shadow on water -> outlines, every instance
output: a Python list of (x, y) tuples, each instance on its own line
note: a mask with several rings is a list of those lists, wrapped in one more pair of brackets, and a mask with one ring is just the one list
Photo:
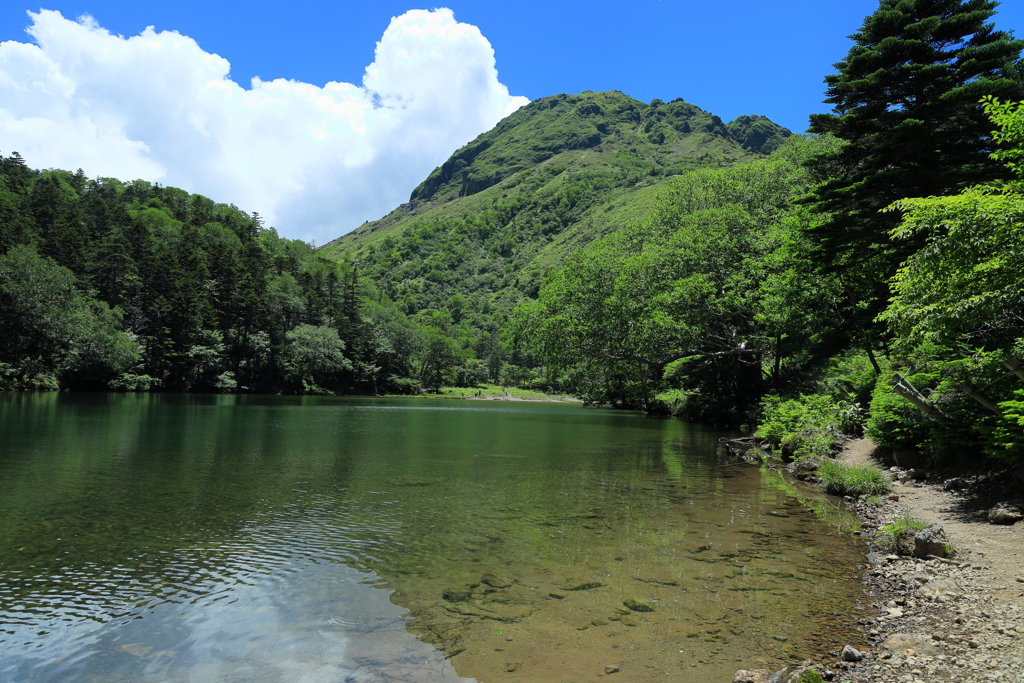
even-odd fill
[(4, 681), (424, 681), (489, 680), (590, 681), (603, 677), (605, 665), (619, 666), (631, 681), (664, 680), (666, 672), (692, 680), (722, 679), (740, 666), (778, 666), (835, 644), (863, 640), (832, 613), (849, 611), (861, 589), (842, 569), (864, 560), (853, 540), (809, 514), (794, 489), (752, 466), (728, 466), (717, 449), (716, 433), (683, 423), (563, 405), (247, 396), (42, 394), (0, 396), (0, 676)]

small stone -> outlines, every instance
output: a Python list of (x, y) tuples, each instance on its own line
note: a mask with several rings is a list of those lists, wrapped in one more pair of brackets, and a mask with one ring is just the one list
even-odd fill
[(620, 672), (620, 667), (613, 665), (608, 665), (604, 667), (604, 674), (611, 674)]
[(1016, 582), (1023, 583), (1024, 583), (1024, 576), (1018, 576), (1015, 578)]
[(521, 668), (522, 664), (518, 662), (511, 662), (505, 664), (504, 671), (511, 673), (517, 671)]
[(548, 594), (548, 597), (560, 600), (565, 598), (566, 596), (562, 594), (552, 592)]
[(451, 588), (444, 590), (442, 594), (444, 599), (450, 602), (462, 602), (470, 599), (472, 594), (468, 588)]
[(594, 619), (591, 621), (591, 625), (596, 626), (603, 626), (608, 625), (608, 622), (602, 619)]
[(851, 662), (859, 662), (864, 659), (864, 655), (857, 649), (849, 645), (845, 645), (842, 651), (842, 657), (844, 661)]

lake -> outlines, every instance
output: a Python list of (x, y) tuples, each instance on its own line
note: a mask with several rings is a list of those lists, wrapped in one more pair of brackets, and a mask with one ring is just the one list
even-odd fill
[(864, 588), (851, 571), (865, 560), (865, 546), (810, 510), (835, 508), (776, 472), (728, 461), (714, 430), (681, 422), (563, 403), (314, 397), (51, 393), (0, 395), (0, 678), (8, 683), (61, 681), (224, 682), (531, 681), (559, 683), (598, 681), (614, 666), (627, 681), (729, 681), (735, 669), (781, 666), (838, 646), (866, 643), (850, 617)]

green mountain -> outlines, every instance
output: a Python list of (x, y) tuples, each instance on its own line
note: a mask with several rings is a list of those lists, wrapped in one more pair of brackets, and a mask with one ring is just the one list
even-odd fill
[(322, 254), (336, 258), (347, 256), (408, 314), (447, 308), (456, 323), (467, 317), (472, 327), (492, 328), (491, 317), (503, 318), (523, 296), (535, 296), (545, 272), (562, 262), (567, 254), (647, 214), (662, 181), (701, 166), (725, 166), (755, 159), (774, 150), (791, 132), (761, 116), (743, 116), (730, 123), (683, 100), (645, 104), (616, 91), (547, 97), (528, 104), (459, 150), (414, 189), (409, 201), (379, 220), (368, 223), (322, 247)]

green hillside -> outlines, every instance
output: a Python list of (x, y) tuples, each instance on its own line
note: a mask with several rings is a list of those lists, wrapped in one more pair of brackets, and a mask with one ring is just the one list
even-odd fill
[(695, 168), (727, 166), (755, 159), (774, 150), (791, 132), (760, 116), (745, 116), (727, 124), (718, 117), (684, 101), (642, 103), (617, 91), (554, 96), (531, 102), (458, 151), (414, 189), (409, 200), (382, 219), (368, 223), (324, 246), (321, 253), (334, 258), (348, 257), (409, 315), (447, 308), (456, 323), (464, 318), (474, 328), (491, 329), (525, 296), (536, 296), (544, 274), (575, 250), (649, 213), (662, 181)]

